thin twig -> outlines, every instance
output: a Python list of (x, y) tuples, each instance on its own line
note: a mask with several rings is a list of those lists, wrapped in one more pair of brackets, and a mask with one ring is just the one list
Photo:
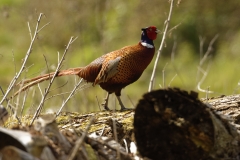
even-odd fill
[(201, 36), (199, 36), (200, 44), (199, 53), (200, 51), (200, 61), (203, 57), (203, 48), (205, 40), (205, 38)]
[(103, 136), (104, 130), (105, 132), (106, 125), (104, 125), (103, 128), (99, 134), (99, 136)]
[(52, 22), (49, 22), (47, 23), (41, 27), (38, 31), (39, 32), (46, 26), (50, 24)]
[(60, 53), (58, 51), (58, 64), (60, 60)]
[(92, 116), (89, 123), (86, 128), (82, 135), (76, 142), (72, 152), (69, 157), (68, 160), (73, 160), (75, 157), (77, 153), (79, 148), (84, 141), (85, 138), (89, 130), (95, 119), (95, 116)]
[[(113, 133), (115, 141), (118, 142), (118, 138), (117, 131), (116, 123), (115, 119), (111, 119), (112, 121), (113, 129)], [(117, 155), (118, 159), (121, 159), (120, 152), (120, 150), (118, 146), (117, 149)]]
[(179, 74), (175, 74), (174, 76), (170, 81), (168, 85), (169, 88), (172, 82), (177, 76)]
[[(15, 103), (15, 108), (14, 117), (17, 117), (18, 108), (19, 108), (20, 94), (19, 96), (18, 94), (17, 99)], [(5, 100), (10, 101), (8, 99)]]
[(24, 108), (25, 105), (28, 92), (29, 91), (25, 91), (25, 93), (23, 97), (23, 100), (21, 109), (20, 113), (20, 117), (22, 117)]
[(127, 96), (131, 103), (133, 107), (134, 109), (135, 107), (135, 106), (132, 100), (128, 94)]
[[(54, 97), (62, 95), (71, 93), (73, 91), (69, 91), (67, 92), (61, 93), (53, 95), (47, 98), (46, 98), (45, 102), (46, 101)], [(88, 86), (85, 84), (80, 87), (75, 90), (78, 91), (88, 88), (90, 86)], [(61, 87), (64, 85), (60, 86)], [(86, 86), (86, 87), (85, 88), (85, 86)], [(51, 89), (51, 91), (52, 91), (52, 90)]]
[(150, 81), (148, 92), (149, 90), (149, 92), (152, 91), (153, 87), (153, 82), (154, 80), (157, 67), (161, 52), (163, 47), (167, 32), (168, 28), (172, 13), (173, 8), (174, 0), (171, 0), (170, 8), (168, 17), (166, 23), (165, 28), (163, 34), (162, 40), (158, 51), (154, 66), (152, 74)]
[(14, 56), (14, 53), (12, 49), (12, 54), (13, 58), (14, 70), (16, 74), (17, 70), (16, 67), (17, 69)]
[[(29, 65), (31, 66), (25, 66), (24, 70), (22, 71), (27, 71), (28, 70), (35, 65), (33, 64)], [(16, 84), (16, 85), (20, 85), (24, 80), (22, 79), (21, 81)], [(25, 75), (24, 77), (26, 77)]]
[[(203, 48), (205, 40), (205, 38), (201, 36), (199, 36), (199, 41), (200, 45), (199, 52), (199, 58), (200, 56), (199, 65), (200, 63), (200, 62), (203, 57)], [(198, 69), (196, 77), (196, 82), (198, 82), (200, 76), (200, 72)]]
[(30, 37), (32, 41), (32, 38), (33, 40), (32, 35), (30, 24), (31, 23), (27, 22), (29, 31)]
[[(38, 82), (38, 87), (41, 95), (43, 98), (44, 95), (41, 88), (39, 83)], [(45, 92), (44, 91), (44, 93), (45, 93)]]
[[(46, 64), (47, 70), (49, 72), (50, 72), (48, 62), (46, 57), (43, 53), (44, 60)], [(58, 63), (56, 64), (59, 64), (59, 60)]]
[(214, 36), (214, 37), (209, 44), (208, 48), (206, 52), (201, 60), (199, 65), (202, 66), (202, 65), (206, 60), (209, 55), (213, 49), (213, 47), (212, 47), (214, 43), (217, 39), (219, 35), (218, 34)]
[(176, 29), (182, 24), (180, 23), (178, 24), (170, 29), (169, 28), (168, 33), (171, 32)]
[(208, 93), (215, 93), (213, 91), (209, 91), (209, 89), (207, 90), (202, 89), (201, 86), (207, 75), (210, 68), (210, 64), (209, 66), (208, 64), (207, 71), (202, 70), (204, 69), (198, 68), (201, 72), (202, 72), (203, 76), (200, 81), (199, 81), (197, 85), (197, 89), (201, 92)]
[(125, 147), (126, 153), (129, 153), (128, 147), (126, 139), (123, 139), (123, 140)]
[[(7, 103), (8, 101), (7, 107), (8, 105), (11, 110), (13, 114), (14, 113), (16, 112), (13, 110), (17, 110), (15, 109), (14, 109), (13, 105), (9, 103), (11, 102), (8, 100)], [(15, 114), (14, 115), (14, 116), (17, 120), (20, 125), (22, 125), (22, 123), (19, 117)]]
[[(200, 72), (202, 72), (203, 76), (197, 84), (197, 89), (201, 92), (209, 93), (213, 93), (213, 91), (205, 90), (201, 88), (201, 85), (205, 79), (208, 73), (209, 67), (211, 65), (208, 65), (207, 71), (204, 71), (202, 68), (202, 66), (205, 62), (209, 56), (213, 49), (213, 45), (214, 43), (217, 39), (219, 35), (217, 35), (219, 34), (215, 35), (213, 39), (210, 42), (207, 50), (203, 56), (200, 60), (198, 68), (197, 77), (198, 79), (199, 73)], [(202, 50), (204, 43), (205, 39), (200, 37), (200, 56), (202, 56), (203, 48)]]
[(101, 109), (99, 101), (97, 96), (95, 96), (96, 98), (99, 109), (101, 112)]
[(52, 95), (45, 99), (45, 101), (49, 100), (54, 97), (60, 96), (65, 94), (69, 94), (71, 92), (64, 92), (62, 93), (57, 94), (53, 95)]
[[(22, 124), (20, 118), (15, 114), (16, 110), (17, 109), (13, 109), (15, 108), (11, 105), (9, 100), (7, 99), (6, 98), (7, 104), (7, 108), (9, 106), (10, 109), (15, 116), (15, 117), (18, 121), (20, 125)], [(1, 86), (0, 85), (0, 89), (3, 95), (5, 94)]]
[(210, 93), (209, 90), (210, 86), (208, 86), (207, 89), (206, 95), (206, 99), (208, 99), (208, 93)]
[(173, 63), (175, 59), (175, 55), (177, 46), (176, 38), (177, 39), (175, 35), (174, 38), (174, 42), (171, 54), (171, 62)]
[(79, 87), (83, 80), (83, 79), (82, 77), (78, 83), (77, 83), (72, 91), (69, 95), (68, 97), (63, 103), (56, 115), (56, 117), (59, 115), (63, 108), (70, 99), (70, 97), (71, 99), (78, 87)]
[(20, 76), (25, 67), (27, 61), (32, 51), (32, 48), (35, 40), (39, 32), (38, 31), (39, 26), (41, 18), (43, 14), (44, 13), (40, 13), (39, 18), (38, 18), (34, 34), (32, 39), (31, 40), (30, 45), (26, 54), (24, 60), (20, 69), (18, 73), (14, 77), (10, 83), (10, 84), (5, 94), (0, 102), (1, 105), (5, 99), (6, 101), (6, 98), (12, 89), (16, 82)]
[(69, 49), (69, 48), (73, 41), (73, 37), (71, 37), (69, 42), (66, 48), (60, 61), (58, 64), (58, 65), (53, 76), (50, 81), (48, 86), (45, 91), (44, 95), (43, 95), (40, 103), (36, 111), (30, 124), (31, 125), (38, 116), (40, 113), (42, 109), (46, 98), (52, 85), (54, 80), (58, 73), (65, 58), (66, 54)]
[(51, 92), (55, 90), (57, 90), (67, 85), (68, 83), (68, 81), (66, 81), (66, 82), (55, 88), (51, 89), (50, 93)]
[(166, 63), (162, 71), (163, 81), (163, 88), (165, 88), (165, 69), (168, 64), (169, 63)]

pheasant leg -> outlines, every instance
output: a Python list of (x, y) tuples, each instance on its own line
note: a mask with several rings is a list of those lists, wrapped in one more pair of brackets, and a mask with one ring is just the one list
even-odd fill
[(130, 110), (124, 106), (121, 100), (120, 96), (116, 96), (118, 100), (119, 104), (121, 107), (121, 111)]
[(103, 104), (102, 102), (102, 106), (103, 106), (105, 110), (110, 110), (108, 107), (109, 93), (107, 93), (106, 99), (105, 97)]

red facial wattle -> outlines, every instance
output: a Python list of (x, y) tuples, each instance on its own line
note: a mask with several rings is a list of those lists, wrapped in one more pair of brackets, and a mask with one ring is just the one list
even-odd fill
[(157, 33), (158, 31), (156, 27), (154, 26), (150, 26), (152, 27), (147, 28), (147, 35), (149, 39), (154, 40), (157, 38)]
[(157, 38), (157, 33), (155, 32), (148, 32), (147, 30), (147, 35), (149, 39), (154, 40)]

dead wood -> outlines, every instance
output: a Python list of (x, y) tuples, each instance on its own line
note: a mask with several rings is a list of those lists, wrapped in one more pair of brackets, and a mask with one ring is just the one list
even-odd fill
[[(85, 114), (66, 112), (62, 112), (60, 116), (56, 120), (50, 121), (44, 121), (45, 127), (37, 132), (35, 127), (28, 127), (29, 121), (33, 117), (25, 116), (21, 120), (25, 126), (18, 125), (16, 120), (11, 117), (5, 124), (5, 127), (28, 132), (35, 136), (39, 136), (43, 135), (47, 143), (45, 150), (45, 157), (50, 155), (58, 159), (66, 159), (71, 152), (76, 142), (81, 136), (89, 122), (91, 117), (95, 115), (95, 119), (86, 137), (84, 142), (79, 149), (76, 159), (133, 159), (133, 154), (129, 152), (131, 142), (137, 142), (137, 148), (142, 157), (147, 157), (153, 159), (191, 159), (238, 159), (240, 150), (239, 149), (239, 113), (240, 95), (223, 96), (209, 99), (203, 99), (199, 100), (196, 92), (189, 92), (174, 88), (159, 90), (145, 94), (136, 107), (136, 110), (127, 111), (123, 112), (103, 111)], [(20, 149), (17, 144), (12, 144), (6, 144), (6, 148), (10, 145), (14, 146)], [(114, 134), (115, 129), (116, 135)]]
[[(209, 99), (207, 104), (204, 103), (197, 98), (197, 95), (194, 91), (189, 93), (175, 88), (170, 89), (159, 90), (148, 93), (143, 96), (136, 108), (134, 120), (134, 131), (138, 149), (142, 156), (154, 159), (171, 159), (169, 160), (178, 159), (178, 160), (185, 159), (237, 159), (239, 155), (239, 136), (236, 125), (234, 125), (230, 122), (237, 122), (237, 116), (231, 117), (229, 113), (233, 113), (233, 110), (236, 110), (237, 102), (236, 103), (237, 96), (227, 97), (227, 99)], [(219, 108), (226, 109), (220, 112)], [(230, 109), (233, 105), (234, 109)]]

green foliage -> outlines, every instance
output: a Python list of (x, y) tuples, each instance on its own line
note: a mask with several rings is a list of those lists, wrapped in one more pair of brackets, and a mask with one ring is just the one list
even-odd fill
[(11, 6), (15, 6), (20, 4), (26, 1), (24, 0), (1, 0), (0, 2), (0, 6), (4, 6), (8, 5)]
[[(0, 82), (1, 87), (5, 90), (13, 77), (21, 65), (24, 56), (28, 48), (30, 41), (29, 32), (27, 22), (29, 23), (33, 33), (39, 13), (43, 13), (45, 15), (41, 21), (41, 26), (48, 22), (52, 22), (48, 26), (41, 31), (33, 47), (33, 53), (27, 63), (28, 68), (21, 78), (31, 77), (54, 70), (57, 64), (58, 53), (62, 54), (71, 36), (78, 36), (78, 38), (71, 46), (64, 63), (64, 68), (68, 68), (86, 65), (94, 59), (104, 54), (127, 45), (138, 43), (140, 36), (141, 28), (150, 25), (155, 25), (162, 30), (166, 19), (169, 8), (168, 1), (159, 0), (143, 1), (131, 0), (133, 1), (103, 0), (76, 1), (62, 0), (52, 0), (45, 3), (40, 0), (29, 1), (31, 0), (17, 1), (4, 0), (0, 2), (0, 62), (1, 66), (0, 73), (1, 77)], [(168, 86), (197, 91), (197, 85), (203, 76), (202, 72), (199, 69), (199, 63), (203, 55), (200, 56), (200, 37), (205, 40), (202, 49), (204, 54), (206, 51), (210, 42), (215, 35), (219, 33), (219, 37), (213, 45), (213, 49), (209, 56), (203, 65), (201, 70), (208, 71), (206, 78), (201, 85), (202, 90), (208, 88), (214, 92), (211, 96), (217, 96), (223, 94), (239, 93), (238, 84), (240, 77), (237, 73), (239, 73), (240, 30), (239, 29), (240, 1), (210, 1), (206, 0), (198, 1), (189, 1), (183, 0), (180, 5), (175, 5), (170, 25), (170, 28), (177, 27), (168, 33), (164, 49), (160, 59), (155, 81), (155, 89)], [(89, 88), (79, 91), (77, 95), (73, 98), (65, 109), (77, 111), (92, 111), (98, 108), (97, 97), (101, 103), (105, 93), (97, 86), (93, 88), (90, 85)], [(150, 77), (154, 62), (154, 60), (138, 81), (124, 89), (122, 98), (127, 107), (137, 103), (139, 98), (147, 91)], [(75, 83), (75, 79), (71, 77), (58, 79), (50, 95), (70, 91), (73, 87)], [(29, 91), (26, 106), (35, 109), (41, 97), (37, 86)], [(63, 100), (68, 95), (62, 95), (46, 101), (45, 108), (59, 108)], [(157, 49), (161, 41), (161, 34), (155, 43)], [(112, 106), (117, 106), (115, 100), (111, 101)], [(200, 97), (205, 97), (206, 94), (200, 92)], [(176, 47), (173, 54), (172, 50), (175, 43)], [(65, 87), (57, 88), (67, 82)], [(44, 88), (48, 83), (40, 85)], [(33, 97), (34, 90), (37, 91)]]

